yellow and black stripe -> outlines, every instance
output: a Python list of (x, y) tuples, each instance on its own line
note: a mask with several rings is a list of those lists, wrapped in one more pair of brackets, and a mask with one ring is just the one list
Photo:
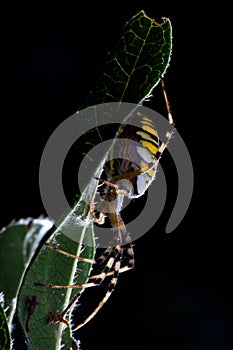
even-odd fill
[[(121, 126), (116, 137), (117, 142), (115, 142), (110, 152), (110, 160), (105, 165), (102, 178), (116, 184), (121, 179), (126, 179), (131, 182), (133, 189), (128, 197), (137, 197), (143, 194), (155, 177), (156, 172), (157, 162), (160, 156), (160, 143), (157, 131), (154, 126), (153, 121), (140, 113), (136, 113), (134, 117), (138, 118), (136, 125), (130, 124), (130, 122)], [(126, 142), (130, 140), (135, 142)]]

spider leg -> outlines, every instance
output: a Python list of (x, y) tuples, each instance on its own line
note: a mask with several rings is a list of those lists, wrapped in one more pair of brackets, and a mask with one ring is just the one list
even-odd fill
[[(113, 249), (114, 246), (115, 248), (118, 244), (116, 236), (115, 238), (114, 236), (115, 242), (111, 241), (109, 245), (104, 251), (95, 261), (97, 265), (102, 265), (109, 257)], [(106, 215), (102, 212), (101, 211), (99, 217), (96, 217), (95, 212), (93, 200), (91, 200), (90, 203), (90, 214), (95, 222), (100, 225), (104, 223)], [(96, 178), (97, 180), (101, 180), (102, 179)], [(93, 277), (92, 276), (88, 277), (93, 279)], [(102, 181), (105, 182), (105, 180)]]
[(92, 263), (93, 264), (97, 262), (93, 259), (90, 259), (79, 256), (77, 256), (73, 254), (67, 252), (56, 247), (49, 243), (44, 243), (44, 245), (53, 250), (57, 252), (72, 258), (75, 259), (79, 259), (77, 260), (83, 261), (88, 263)]
[(120, 270), (122, 251), (120, 255), (118, 258), (119, 260), (116, 261), (114, 267), (113, 276), (110, 283), (108, 287), (108, 289), (104, 297), (98, 305), (94, 310), (85, 320), (80, 323), (73, 329), (72, 330), (73, 332), (79, 329), (89, 322), (98, 312), (100, 310), (110, 297), (117, 283), (119, 272)]
[[(131, 242), (123, 247), (123, 255), (126, 251), (127, 256), (126, 261), (126, 265), (120, 268), (119, 273), (123, 273), (133, 268), (134, 268), (134, 254), (132, 244)], [(107, 273), (106, 277), (111, 276), (114, 274), (114, 270), (112, 270)], [(98, 275), (92, 275), (88, 278), (90, 279), (94, 279), (98, 277)]]
[(175, 125), (174, 124), (172, 116), (170, 107), (166, 91), (165, 86), (164, 80), (162, 79), (161, 78), (161, 83), (164, 97), (166, 105), (168, 116), (168, 120), (171, 125)]
[(78, 294), (74, 296), (74, 297), (68, 305), (64, 310), (63, 312), (59, 312), (55, 313), (50, 312), (50, 320), (49, 324), (52, 325), (54, 325), (60, 322), (64, 323), (67, 327), (71, 327), (70, 326), (67, 320), (64, 318), (70, 309), (71, 307), (77, 300), (80, 296), (81, 295), (79, 292)]
[(118, 240), (117, 237), (114, 237), (109, 244), (109, 245), (104, 251), (97, 259), (96, 257), (96, 264), (98, 265), (102, 265), (107, 259), (111, 253), (113, 249), (114, 246), (115, 248), (118, 244)]
[[(122, 247), (123, 251), (122, 250), (124, 256), (125, 253), (126, 257), (124, 260), (126, 260), (126, 264), (125, 266), (120, 268), (119, 273), (122, 273), (134, 268), (134, 253), (133, 246), (129, 233), (125, 232), (121, 232), (123, 233), (124, 241), (127, 243)], [(106, 248), (106, 249), (101, 256), (96, 259), (96, 263), (98, 264), (102, 264), (107, 258), (110, 254), (112, 250), (112, 247), (110, 246)], [(112, 270), (107, 273), (106, 277), (110, 276), (114, 274), (114, 270)], [(92, 275), (88, 278), (90, 279), (94, 279), (98, 277), (98, 275)], [(121, 217), (120, 220), (122, 220)]]
[(127, 268), (127, 270), (132, 269), (134, 266), (134, 261), (135, 263), (134, 256), (134, 252), (132, 242), (129, 234), (127, 231), (123, 221), (119, 213), (118, 218), (118, 223), (121, 228), (122, 237), (124, 238), (124, 243), (126, 243), (123, 247), (123, 252), (126, 252), (127, 256), (127, 264), (124, 268), (128, 267)]
[(96, 214), (95, 215), (94, 203), (92, 199), (90, 201), (90, 213), (91, 217), (95, 223), (99, 224), (100, 225), (104, 224), (106, 215), (103, 215), (105, 214), (101, 212), (100, 211), (99, 216), (98, 218)]
[(99, 274), (95, 276), (95, 280), (92, 282), (87, 281), (89, 282), (83, 284), (65, 285), (58, 285), (50, 283), (35, 283), (35, 285), (54, 289), (73, 289), (88, 288), (98, 286), (102, 283), (114, 264), (114, 262), (121, 251), (121, 246), (119, 245), (113, 248), (108, 260), (102, 272)]
[(102, 265), (104, 263), (111, 253), (112, 249), (112, 245), (109, 245), (104, 251), (96, 260), (96, 262), (98, 265)]
[[(127, 261), (127, 266), (122, 267), (119, 272), (121, 273), (133, 268), (134, 266), (134, 254), (132, 242), (129, 234), (126, 229), (123, 221), (120, 215), (121, 214), (118, 214), (117, 219), (117, 224), (114, 224), (113, 219), (111, 220), (113, 225), (113, 229), (115, 225), (115, 231), (119, 226), (121, 229), (121, 234), (124, 239), (124, 243), (123, 250), (127, 255), (128, 256)], [(111, 241), (111, 245), (108, 246), (101, 256), (96, 259), (96, 264), (101, 264), (107, 259), (110, 254), (112, 250), (112, 246), (115, 244)], [(113, 274), (113, 271), (108, 272), (108, 276)], [(94, 276), (89, 276), (90, 279), (94, 278)]]
[[(113, 271), (109, 271), (105, 277), (112, 275), (112, 277), (106, 293), (104, 297), (97, 306), (94, 310), (87, 318), (72, 329), (73, 332), (78, 330), (90, 321), (99, 311), (108, 300), (114, 290), (118, 280), (119, 273), (127, 270), (133, 268), (134, 264), (134, 257), (132, 245), (130, 237), (127, 233), (126, 229), (120, 214), (111, 217), (112, 225), (114, 230), (119, 232), (119, 239), (122, 240), (122, 236), (126, 236), (127, 242), (125, 248), (119, 245), (120, 251), (115, 260), (114, 267)], [(121, 269), (121, 264), (123, 256), (124, 249), (126, 249), (127, 254), (129, 258), (128, 265), (122, 268)]]
[(167, 142), (161, 144), (159, 149), (160, 157), (161, 155), (167, 146), (174, 132), (174, 122), (172, 116), (170, 107), (166, 91), (165, 86), (164, 80), (161, 77), (161, 81), (162, 89), (165, 101), (167, 110), (167, 115), (169, 123), (173, 128), (172, 131), (166, 133)]

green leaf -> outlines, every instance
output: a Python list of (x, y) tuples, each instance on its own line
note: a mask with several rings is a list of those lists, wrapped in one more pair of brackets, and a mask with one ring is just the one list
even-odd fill
[(11, 343), (9, 331), (7, 323), (6, 315), (5, 314), (3, 308), (1, 304), (1, 301), (2, 297), (0, 293), (0, 350), (9, 350), (10, 348), (10, 343)]
[[(62, 322), (55, 325), (49, 325), (50, 313), (62, 312), (76, 294), (83, 291), (79, 289), (53, 289), (35, 285), (38, 283), (51, 283), (61, 285), (82, 284), (86, 282), (88, 278), (92, 264), (78, 260), (57, 252), (44, 245), (34, 259), (27, 272), (24, 279), (19, 293), (17, 305), (17, 316), (20, 326), (24, 332), (29, 348), (36, 349), (71, 349), (72, 345), (72, 335), (69, 327), (64, 330), (65, 326)], [(83, 213), (87, 213), (89, 209), (85, 201), (82, 196), (72, 211), (63, 219), (50, 237), (49, 241), (50, 243), (71, 254), (85, 258), (93, 259), (95, 252), (93, 227), (92, 222), (85, 220)], [(29, 325), (30, 331), (26, 331), (26, 320), (28, 315), (27, 306), (27, 298), (35, 296), (40, 303), (36, 307), (35, 311), (31, 317)], [(69, 322), (71, 317), (71, 312), (65, 317)], [(92, 182), (97, 186), (96, 180)]]
[(17, 222), (12, 223), (1, 231), (0, 236), (0, 266), (5, 267), (0, 269), (0, 291), (4, 292), (5, 306), (8, 308), (6, 314), (10, 325), (15, 308), (15, 302), (18, 289), (25, 271), (33, 256), (42, 238), (54, 224), (48, 218), (40, 218), (32, 220), (32, 218), (28, 218), (26, 219), (22, 219)]
[(172, 45), (172, 29), (170, 19), (164, 19), (161, 24), (150, 18), (146, 15), (144, 11), (141, 11), (128, 21), (124, 27), (120, 38), (114, 50), (110, 53), (108, 58), (104, 65), (104, 71), (99, 82), (89, 98), (88, 105), (106, 102), (123, 102), (139, 103), (149, 96), (154, 88), (158, 83), (166, 71), (170, 60)]

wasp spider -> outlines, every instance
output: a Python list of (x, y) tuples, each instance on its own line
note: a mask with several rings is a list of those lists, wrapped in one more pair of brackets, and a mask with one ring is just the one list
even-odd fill
[[(61, 250), (47, 243), (48, 247), (68, 256), (101, 266), (103, 266), (101, 273), (94, 275), (90, 275), (87, 283), (83, 284), (62, 286), (60, 285), (36, 283), (38, 285), (51, 288), (87, 288), (100, 285), (107, 277), (111, 278), (106, 294), (98, 305), (86, 319), (71, 329), (76, 331), (92, 319), (107, 301), (111, 295), (116, 285), (119, 274), (133, 268), (134, 264), (134, 254), (131, 240), (121, 216), (122, 205), (124, 197), (135, 198), (142, 196), (155, 177), (158, 163), (161, 156), (172, 136), (174, 128), (172, 116), (171, 114), (163, 80), (161, 80), (163, 92), (166, 104), (168, 115), (168, 121), (172, 129), (166, 133), (166, 142), (161, 142), (159, 138), (153, 122), (150, 118), (139, 113), (136, 116), (140, 122), (140, 127), (133, 126), (129, 124), (124, 124), (120, 127), (116, 136), (116, 140), (131, 140), (135, 142), (127, 147), (122, 143), (121, 155), (119, 158), (119, 148), (116, 153), (116, 146), (113, 145), (110, 156), (110, 161), (106, 162), (100, 178), (96, 178), (99, 182), (99, 191), (100, 201), (98, 211), (99, 215), (97, 217), (93, 202), (90, 203), (90, 214), (94, 221), (99, 224), (103, 224), (105, 217), (109, 219), (115, 236), (101, 256), (93, 260), (78, 257)], [(68, 327), (68, 322), (63, 319), (68, 310), (78, 298), (79, 293), (66, 308), (63, 312), (52, 316), (50, 323), (64, 322)], [(117, 147), (121, 147), (121, 143), (118, 143)], [(131, 161), (133, 155), (134, 161)]]

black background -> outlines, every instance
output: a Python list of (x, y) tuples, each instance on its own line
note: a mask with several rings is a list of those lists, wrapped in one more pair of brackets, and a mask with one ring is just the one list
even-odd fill
[[(13, 219), (30, 216), (35, 217), (45, 214), (39, 191), (38, 176), (40, 157), (47, 140), (56, 127), (79, 108), (95, 81), (107, 51), (111, 49), (126, 21), (143, 8), (149, 16), (159, 21), (162, 16), (171, 18), (173, 29), (173, 53), (171, 63), (165, 78), (167, 91), (176, 125), (190, 152), (194, 167), (195, 181), (192, 203), (183, 221), (175, 231), (168, 235), (163, 232), (174, 202), (177, 179), (170, 159), (162, 160), (168, 179), (169, 196), (163, 214), (153, 229), (135, 243), (136, 266), (134, 270), (122, 275), (111, 299), (94, 319), (77, 334), (84, 350), (96, 348), (111, 349), (178, 349), (183, 350), (232, 349), (232, 333), (233, 313), (231, 277), (232, 273), (232, 240), (219, 222), (220, 208), (225, 204), (217, 199), (219, 188), (217, 157), (215, 151), (218, 144), (218, 132), (209, 111), (210, 102), (207, 97), (208, 89), (208, 64), (212, 46), (207, 44), (211, 26), (206, 25), (210, 19), (199, 13), (191, 5), (183, 6), (182, 11), (171, 1), (126, 1), (122, 4), (109, 2), (71, 2), (34, 1), (30, 3), (21, 1), (16, 4), (1, 5), (0, 20), (1, 42), (1, 139), (1, 227), (6, 225)], [(161, 92), (158, 86), (153, 97), (147, 105), (161, 113), (166, 113)], [(92, 299), (96, 292), (92, 291), (87, 296)], [(217, 180), (212, 184), (213, 176)], [(198, 32), (198, 23), (201, 27)]]

